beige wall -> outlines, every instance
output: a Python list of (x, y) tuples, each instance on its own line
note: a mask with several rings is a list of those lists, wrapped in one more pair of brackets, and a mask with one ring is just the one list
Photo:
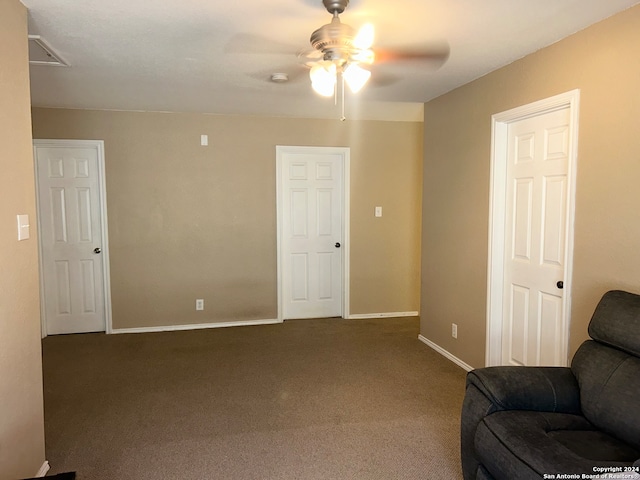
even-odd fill
[(18, 0), (0, 0), (0, 43), (3, 53), (0, 59), (0, 188), (0, 434), (0, 480), (33, 477), (44, 463), (44, 434), (37, 247), (35, 227), (31, 226), (31, 239), (18, 242), (16, 214), (29, 214), (32, 226), (35, 224), (35, 198), (31, 141), (27, 47), (27, 11)]
[[(640, 7), (634, 7), (430, 102), (425, 105), (425, 124), (421, 320), (421, 334), (476, 368), (484, 365), (485, 350), (491, 115), (522, 105), (574, 89), (581, 89), (577, 180), (573, 285), (569, 285), (572, 297), (570, 337), (570, 355), (587, 336), (587, 325), (596, 303), (605, 291), (618, 288), (640, 293), (640, 187), (640, 123)], [(450, 335), (452, 322), (458, 323), (458, 340)]]
[[(107, 196), (113, 318), (114, 329), (232, 321), (270, 319), (277, 318), (275, 145), (351, 146), (351, 314), (417, 311), (419, 306), (421, 185), (422, 179), (422, 122), (399, 122), (318, 120), (182, 114), (65, 110), (34, 108), (33, 113), (34, 138), (101, 139), (105, 141)], [(194, 311), (195, 298), (205, 298), (205, 312)], [(375, 205), (384, 206), (384, 217), (376, 219), (373, 215)], [(209, 135), (209, 147), (200, 147), (200, 134)]]

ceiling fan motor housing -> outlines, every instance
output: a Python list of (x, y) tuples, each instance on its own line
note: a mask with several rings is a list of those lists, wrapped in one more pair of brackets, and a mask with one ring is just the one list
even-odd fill
[[(330, 24), (324, 25), (311, 34), (310, 42), (314, 49), (321, 51), (325, 60), (329, 60), (333, 61), (340, 60), (346, 62), (354, 50), (353, 40), (354, 36), (354, 30), (348, 25), (341, 23), (336, 14)], [(329, 1), (325, 0), (325, 3)]]

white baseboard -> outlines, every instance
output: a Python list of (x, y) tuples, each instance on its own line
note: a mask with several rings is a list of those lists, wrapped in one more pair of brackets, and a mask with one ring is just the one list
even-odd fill
[(238, 321), (211, 323), (180, 325), (157, 326), (151, 327), (120, 328), (111, 330), (111, 334), (147, 333), (156, 332), (178, 331), (204, 329), (244, 326), (250, 326), (274, 324), (283, 323), (277, 319), (265, 319), (263, 320), (254, 320)]
[(474, 368), (461, 360), (446, 350), (429, 340), (425, 337), (419, 334), (418, 339), (434, 350), (442, 355), (468, 372), (474, 369)]
[(49, 461), (45, 461), (40, 468), (35, 476), (36, 477), (45, 477), (46, 473), (50, 470), (50, 466), (48, 462)]
[(361, 314), (351, 314), (346, 318), (351, 319), (365, 319), (384, 318), (403, 317), (407, 317), (418, 316), (419, 314), (416, 310), (411, 312), (393, 312), (383, 313)]

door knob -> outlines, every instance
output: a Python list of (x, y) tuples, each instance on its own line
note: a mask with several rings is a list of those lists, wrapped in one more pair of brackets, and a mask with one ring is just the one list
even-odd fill
[(95, 253), (93, 254), (99, 254), (101, 253), (101, 249), (99, 247), (95, 247), (97, 248), (94, 248), (93, 252)]
[(563, 281), (558, 281), (556, 285), (558, 289), (563, 289), (564, 283), (563, 285)]
[(336, 248), (340, 248), (341, 246), (342, 245), (338, 242), (336, 242), (335, 245)]

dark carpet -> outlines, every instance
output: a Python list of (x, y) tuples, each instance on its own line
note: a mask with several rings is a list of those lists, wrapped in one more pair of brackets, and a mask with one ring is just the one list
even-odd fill
[(466, 372), (418, 341), (418, 318), (363, 320), (328, 319), (288, 321), (283, 324), (175, 332), (117, 335), (94, 334), (53, 336), (43, 339), (45, 402), (46, 453), (52, 473), (75, 470), (78, 480), (248, 479), (368, 479), (461, 479), (459, 452), (459, 421)]

